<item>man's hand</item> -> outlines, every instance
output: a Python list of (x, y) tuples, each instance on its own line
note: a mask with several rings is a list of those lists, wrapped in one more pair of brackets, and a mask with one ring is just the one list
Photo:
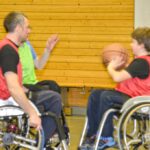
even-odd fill
[(34, 127), (38, 130), (40, 130), (42, 128), (41, 125), (41, 119), (37, 114), (36, 112), (34, 113), (33, 114), (29, 116), (29, 120), (30, 126)]
[(125, 62), (122, 57), (119, 57), (117, 56), (113, 58), (108, 65), (109, 66), (110, 66), (115, 70), (116, 70), (125, 64)]
[(58, 41), (59, 40), (58, 35), (55, 34), (51, 36), (47, 41), (46, 46), (46, 50), (49, 52), (51, 52), (55, 46)]

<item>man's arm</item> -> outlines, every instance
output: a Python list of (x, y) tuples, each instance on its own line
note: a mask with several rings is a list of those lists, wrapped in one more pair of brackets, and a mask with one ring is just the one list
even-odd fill
[(41, 120), (37, 114), (37, 113), (30, 103), (25, 94), (22, 87), (21, 87), (19, 83), (17, 74), (13, 72), (9, 71), (4, 74), (4, 76), (6, 80), (7, 85), (11, 95), (14, 99), (25, 112), (29, 115), (30, 119), (30, 125), (37, 128), (38, 129), (42, 128), (41, 127)]
[(123, 69), (119, 71), (116, 69), (124, 63), (120, 57), (116, 57), (108, 64), (107, 68), (108, 72), (112, 78), (115, 82), (120, 82), (126, 80), (130, 78), (132, 78), (132, 76), (124, 69)]
[(58, 41), (58, 36), (57, 35), (53, 35), (47, 40), (46, 47), (43, 54), (40, 58), (36, 58), (34, 61), (35, 67), (38, 69), (42, 69), (45, 65), (49, 57), (51, 52), (55, 46)]
[(112, 65), (108, 65), (107, 69), (108, 71), (108, 72), (112, 78), (115, 82), (120, 82), (126, 80), (130, 78), (132, 78), (132, 76), (125, 70), (124, 69), (120, 71), (115, 70), (113, 66)]
[(112, 78), (115, 82), (120, 82), (128, 79), (131, 78), (137, 77), (141, 79), (144, 79), (148, 77), (150, 69), (149, 67), (149, 63), (144, 59), (140, 58), (134, 59), (127, 68), (124, 69), (119, 71), (116, 70), (121, 63), (124, 63), (120, 60), (122, 59), (117, 58), (113, 60), (109, 63), (107, 68), (108, 72)]

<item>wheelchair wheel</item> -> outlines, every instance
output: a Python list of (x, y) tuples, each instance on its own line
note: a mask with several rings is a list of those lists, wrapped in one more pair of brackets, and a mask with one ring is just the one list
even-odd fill
[(43, 140), (42, 134), (43, 136), (42, 131), (38, 131), (35, 129), (30, 127), (29, 125), (29, 121), (28, 117), (23, 111), (20, 107), (14, 106), (2, 106), (4, 107), (0, 107), (0, 149), (3, 150), (3, 149), (8, 150), (40, 150), (42, 147), (42, 138)]
[(150, 103), (146, 103), (137, 104), (130, 108), (122, 114), (118, 124), (118, 143), (119, 149), (124, 150), (132, 150), (140, 149), (138, 150), (150, 149)]

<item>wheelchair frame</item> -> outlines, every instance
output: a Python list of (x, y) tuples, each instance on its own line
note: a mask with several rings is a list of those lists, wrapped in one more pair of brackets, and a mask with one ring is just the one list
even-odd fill
[[(130, 99), (130, 102), (126, 103), (125, 104), (121, 110), (122, 115), (121, 116), (118, 123), (118, 131), (117, 129), (118, 143), (119, 149), (123, 150), (125, 149), (129, 150), (130, 149), (134, 146), (134, 149), (136, 149), (141, 146), (142, 146), (146, 149), (150, 149), (150, 97), (148, 96), (140, 96), (138, 97), (137, 97)], [(130, 119), (134, 120), (133, 132), (129, 135), (128, 136), (127, 129), (127, 124), (129, 124)]]
[[(30, 131), (31, 127), (29, 126), (29, 122), (28, 115), (24, 113), (24, 112), (19, 106), (11, 105), (2, 105), (4, 106), (0, 106), (0, 121), (1, 125), (3, 120), (4, 122), (6, 119), (5, 125), (6, 123), (6, 130), (0, 129), (0, 147), (4, 147), (7, 150), (7, 149), (11, 149), (13, 150), (15, 146), (15, 149), (20, 148), (18, 149), (26, 148), (32, 150), (42, 150), (44, 146), (44, 140), (43, 142), (44, 137), (43, 130), (38, 131), (34, 130), (30, 136)], [(47, 116), (51, 117), (55, 120), (58, 134), (59, 138), (59, 145), (61, 146), (60, 149), (63, 150), (68, 150), (68, 147), (66, 139), (66, 135), (62, 126), (62, 124), (59, 117), (57, 117), (54, 113), (50, 112), (45, 112), (40, 114), (39, 112), (33, 103), (30, 100), (30, 102), (33, 106), (37, 112), (39, 116)], [(33, 132), (37, 132), (36, 135), (35, 139), (32, 139), (35, 134)], [(12, 123), (10, 122), (8, 126), (7, 124), (9, 120), (10, 121), (12, 121)], [(25, 119), (24, 123), (23, 120), (23, 119)], [(25, 127), (22, 125), (25, 124)]]
[[(106, 120), (110, 113), (116, 112), (119, 113), (120, 117), (118, 122), (118, 126), (116, 127), (117, 131), (118, 143), (119, 149), (123, 150), (125, 149), (129, 149), (127, 146), (127, 141), (125, 141), (125, 143), (122, 142), (122, 131), (125, 128), (126, 129), (128, 128), (126, 127), (122, 125), (122, 123), (125, 120), (127, 120), (125, 125), (127, 126), (127, 122), (132, 115), (133, 115), (132, 112), (134, 113), (134, 110), (137, 110), (138, 108), (142, 109), (141, 108), (147, 109), (145, 108), (149, 106), (149, 110), (147, 112), (148, 118), (150, 122), (150, 96), (139, 96), (130, 99), (126, 102), (125, 103), (122, 107), (122, 108), (119, 106), (114, 106), (114, 108), (112, 108), (106, 111), (103, 116), (101, 122), (100, 122), (97, 134), (95, 142), (93, 146), (93, 150), (97, 150), (98, 148), (99, 140), (102, 134), (103, 128), (105, 124)], [(83, 130), (80, 140), (80, 142), (78, 148), (80, 150), (81, 145), (82, 146), (86, 133), (88, 122), (88, 120), (86, 116), (84, 127)], [(145, 141), (150, 145), (150, 130), (149, 133), (146, 133), (142, 136), (140, 137), (142, 138), (140, 142), (141, 142), (142, 145)], [(133, 130), (130, 134), (130, 135), (128, 136), (132, 136), (138, 131), (136, 129), (137, 125), (137, 121), (139, 121), (135, 119), (133, 122)], [(126, 135), (125, 131), (124, 130), (124, 135), (123, 140), (127, 140), (126, 139), (126, 137), (124, 137), (129, 135)], [(139, 140), (138, 138), (137, 143)], [(123, 126), (123, 128), (122, 130), (122, 126)], [(149, 126), (150, 128), (150, 123)], [(128, 116), (129, 115), (131, 116)]]
[[(1, 124), (0, 135), (0, 143), (1, 141), (0, 147), (2, 147), (6, 149), (16, 149), (21, 147), (23, 148), (27, 148), (33, 150), (42, 149), (44, 143), (43, 139), (44, 139), (43, 135), (43, 130), (37, 131), (29, 126), (29, 119), (28, 117), (21, 108), (17, 106), (7, 105), (5, 106), (1, 106), (0, 109), (0, 120)], [(33, 134), (37, 136), (34, 139), (32, 134), (31, 133), (30, 135), (31, 131), (32, 130), (32, 132), (37, 132)]]

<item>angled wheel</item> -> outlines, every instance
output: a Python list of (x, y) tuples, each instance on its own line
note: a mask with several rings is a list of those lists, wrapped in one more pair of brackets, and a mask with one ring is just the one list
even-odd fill
[(150, 103), (146, 102), (146, 103), (137, 104), (132, 107), (128, 110), (124, 112), (119, 120), (118, 127), (118, 141), (119, 149), (123, 150), (142, 149), (142, 150), (146, 149), (150, 149)]
[(31, 150), (39, 150), (42, 148), (43, 144), (43, 135), (42, 131), (38, 131), (35, 129), (30, 127), (29, 125), (29, 121), (28, 117), (23, 111), (20, 107), (14, 106), (2, 106), (4, 107), (0, 107), (0, 149), (18, 150), (25, 149), (25, 148)]

